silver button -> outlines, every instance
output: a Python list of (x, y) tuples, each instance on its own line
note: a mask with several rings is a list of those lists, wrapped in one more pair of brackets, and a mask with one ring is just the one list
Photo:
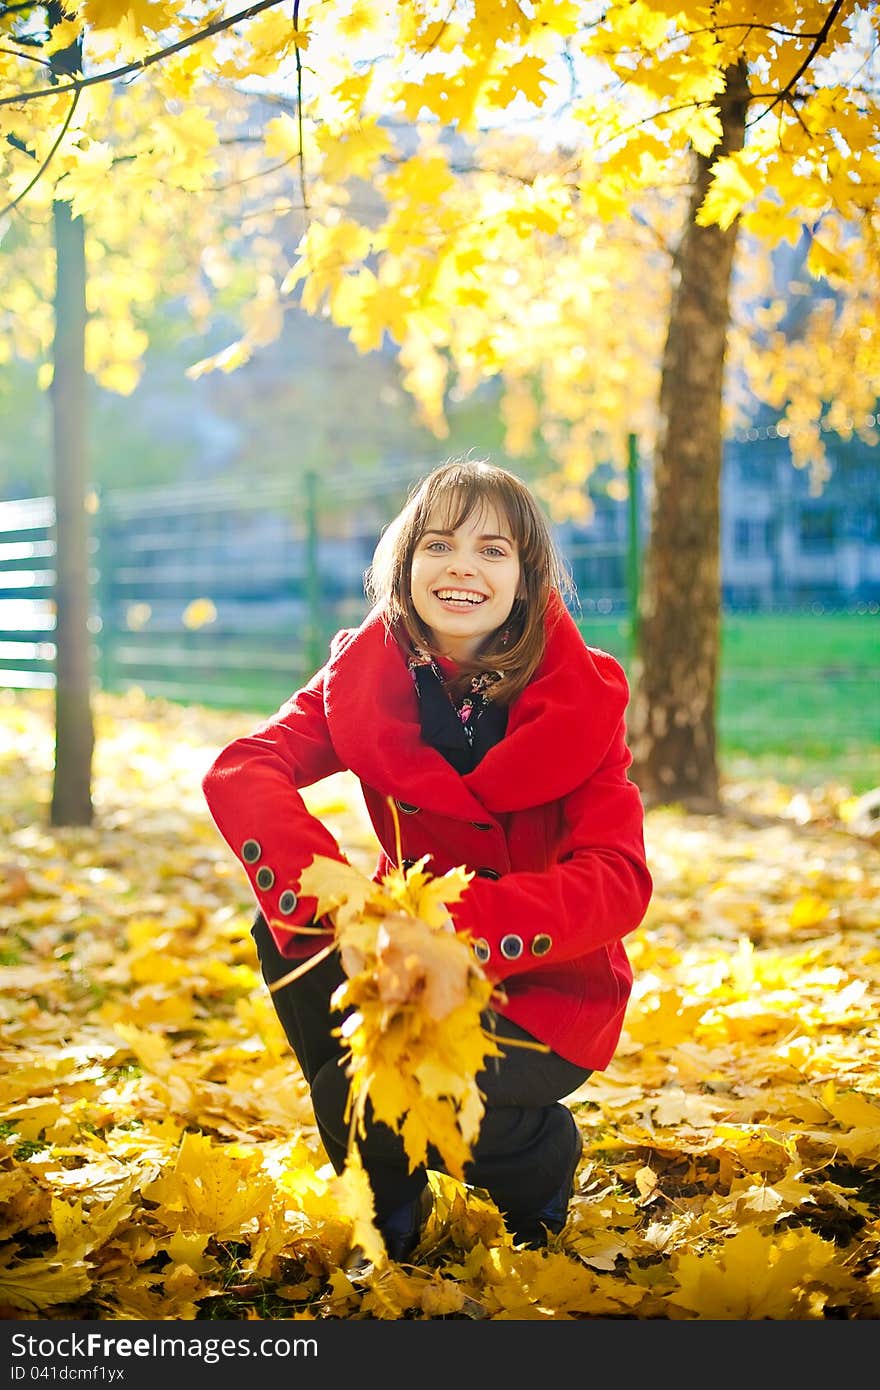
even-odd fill
[(418, 806), (396, 799), (395, 800), (395, 806), (403, 813), (409, 815), (418, 813), (420, 809)]
[(492, 880), (497, 880), (501, 877), (500, 873), (492, 868), (486, 867), (476, 869), (476, 875), (479, 877)]
[(478, 938), (473, 941), (472, 946), (473, 952), (477, 960), (482, 964), (486, 963), (489, 959), (491, 954), (489, 943), (483, 938)]
[(260, 859), (262, 852), (262, 847), (255, 839), (248, 839), (242, 844), (241, 851), (241, 856), (245, 863), (255, 863)]
[(273, 887), (275, 882), (275, 875), (273, 870), (269, 866), (265, 865), (258, 868), (255, 878), (257, 886), (262, 890), (267, 891)]
[(291, 890), (285, 890), (280, 896), (278, 905), (281, 915), (289, 915), (293, 913), (296, 908), (298, 901), (297, 895)]
[(506, 935), (501, 939), (500, 946), (501, 953), (507, 960), (515, 960), (522, 954), (524, 947), (523, 939), (519, 936), (511, 933)]
[(550, 950), (552, 946), (552, 939), (550, 935), (545, 933), (539, 933), (533, 939), (531, 945), (531, 952), (534, 956), (539, 957), (546, 955)]

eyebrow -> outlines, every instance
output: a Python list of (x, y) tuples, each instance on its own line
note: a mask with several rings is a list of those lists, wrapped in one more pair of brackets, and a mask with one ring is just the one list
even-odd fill
[[(484, 533), (477, 538), (482, 541), (493, 540), (501, 540), (511, 545), (513, 544), (512, 540), (508, 537), (502, 534), (498, 534)], [(454, 531), (450, 529), (427, 528), (423, 535), (435, 535), (449, 537), (454, 536)]]

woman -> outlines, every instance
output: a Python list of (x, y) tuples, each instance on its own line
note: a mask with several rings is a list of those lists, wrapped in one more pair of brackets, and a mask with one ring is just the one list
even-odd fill
[[(393, 798), (406, 862), (428, 855), (433, 875), (464, 866), (475, 874), (449, 914), (456, 930), (468, 933), (485, 973), (498, 985), (500, 1002), (489, 1020), (500, 1042), (514, 1040), (478, 1077), (486, 1107), (466, 1177), (493, 1197), (515, 1241), (536, 1248), (564, 1226), (583, 1143), (565, 1098), (610, 1061), (618, 1041), (633, 977), (622, 939), (641, 923), (653, 889), (644, 854), (642, 800), (626, 773), (632, 759), (625, 741), (626, 677), (614, 657), (586, 645), (564, 604), (565, 574), (547, 521), (530, 489), (510, 472), (483, 461), (451, 460), (425, 477), (384, 532), (366, 579), (373, 607), (360, 627), (336, 634), (325, 666), (268, 721), (222, 750), (203, 780), (204, 794), (217, 827), (244, 866), (259, 908), (253, 932), (268, 985), (333, 938), (297, 931), (313, 924), (314, 899), (298, 895), (299, 876), (315, 855), (346, 859), (332, 833), (306, 809), (300, 790), (344, 768), (357, 775), (381, 849), (377, 879), (396, 862)], [(272, 997), (310, 1089), (318, 1130), (337, 1173), (344, 1165), (348, 1140), (344, 1054), (330, 997), (344, 978), (336, 952)], [(378, 1223), (391, 1258), (405, 1259), (416, 1246), (425, 1210), (426, 1172), (411, 1172), (400, 1139), (382, 1124), (370, 1123), (359, 1145), (372, 1184)], [(544, 1050), (515, 1045), (524, 1040), (545, 1044)]]

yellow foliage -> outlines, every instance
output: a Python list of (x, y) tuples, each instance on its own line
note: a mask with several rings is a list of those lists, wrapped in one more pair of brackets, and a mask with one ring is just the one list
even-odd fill
[(74, 1302), (89, 1290), (92, 1277), (84, 1262), (60, 1264), (41, 1258), (0, 1265), (0, 1304), (28, 1312), (39, 1312), (58, 1304)]
[(763, 1234), (753, 1227), (744, 1227), (712, 1254), (681, 1254), (673, 1264), (677, 1287), (669, 1296), (671, 1302), (704, 1319), (723, 1320), (822, 1318), (829, 1291), (844, 1288), (850, 1279), (838, 1266), (834, 1246), (808, 1230)]
[[(833, 427), (872, 413), (878, 390), (875, 229), (878, 111), (858, 86), (874, 33), (869, 17), (842, 11), (828, 29), (818, 0), (786, 8), (724, 0), (713, 7), (614, 0), (599, 12), (586, 0), (431, 9), (361, 0), (298, 18), (274, 5), (226, 29), (165, 0), (84, 0), (73, 16), (52, 28), (42, 59), (82, 36), (93, 74), (176, 47), (133, 83), (93, 82), (72, 105), (69, 85), (46, 89), (41, 68), (14, 40), (28, 15), (14, 5), (0, 22), (9, 40), (0, 50), (0, 171), (10, 197), (29, 202), (28, 229), (4, 255), (0, 294), (10, 311), (0, 325), (0, 360), (35, 359), (42, 387), (51, 382), (52, 298), (51, 205), (56, 194), (87, 220), (90, 310), (88, 369), (107, 390), (129, 395), (138, 384), (147, 338), (140, 327), (163, 299), (183, 296), (203, 328), (213, 303), (204, 279), (213, 246), (236, 253), (235, 285), (222, 288), (244, 323), (228, 345), (193, 364), (188, 376), (234, 371), (280, 333), (284, 318), (277, 297), (256, 287), (279, 283), (310, 314), (329, 314), (362, 353), (396, 343), (403, 382), (423, 423), (442, 439), (448, 386), (465, 395), (489, 380), (529, 382), (537, 420), (533, 431), (524, 418), (507, 435), (515, 455), (540, 433), (560, 517), (585, 513), (576, 495), (598, 460), (624, 466), (629, 432), (650, 452), (657, 427), (657, 377), (669, 303), (669, 250), (678, 239), (691, 153), (712, 159), (720, 144), (718, 101), (729, 65), (743, 61), (752, 87), (746, 149), (717, 159), (698, 222), (724, 228), (741, 218), (745, 257), (822, 228), (808, 270), (834, 284), (840, 350), (821, 355), (777, 352), (768, 373), (766, 343), (755, 330), (762, 297), (749, 304), (730, 339), (730, 375), (802, 406), (790, 423), (792, 456), (819, 484), (825, 464), (819, 419)], [(248, 88), (278, 78), (302, 101), (294, 115), (256, 112)], [(825, 239), (832, 220), (843, 220), (860, 257)], [(306, 224), (292, 268), (287, 246)], [(822, 341), (822, 325), (810, 326), (811, 346)]]
[(220, 1239), (235, 1239), (241, 1236), (245, 1225), (266, 1212), (271, 1201), (273, 1188), (268, 1176), (261, 1173), (262, 1158), (258, 1151), (237, 1150), (231, 1145), (216, 1146), (207, 1136), (187, 1132), (181, 1140), (173, 1168), (145, 1187), (143, 1194), (158, 1205), (157, 1217), (172, 1231), (180, 1229), (188, 1233), (208, 1232)]
[(475, 960), (466, 939), (448, 928), (448, 905), (458, 899), (472, 876), (458, 869), (434, 879), (425, 870), (426, 858), (405, 870), (391, 869), (378, 884), (348, 865), (317, 856), (301, 876), (300, 891), (317, 899), (316, 913), (333, 918), (341, 962), (348, 978), (334, 995), (334, 1006), (351, 1011), (340, 1030), (348, 1050), (352, 1133), (363, 1131), (365, 1103), (369, 1097), (376, 1117), (400, 1134), (412, 1168), (427, 1162), (429, 1144), (434, 1146), (453, 1175), (461, 1177), (484, 1110), (476, 1077), (487, 1057), (498, 1054), (497, 1046), (484, 1029), (481, 1016), (494, 990)]

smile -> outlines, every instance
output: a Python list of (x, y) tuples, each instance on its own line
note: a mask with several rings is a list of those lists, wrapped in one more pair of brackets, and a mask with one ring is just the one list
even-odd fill
[(474, 607), (485, 601), (486, 596), (475, 592), (448, 588), (435, 591), (435, 596), (441, 601), (459, 603)]

